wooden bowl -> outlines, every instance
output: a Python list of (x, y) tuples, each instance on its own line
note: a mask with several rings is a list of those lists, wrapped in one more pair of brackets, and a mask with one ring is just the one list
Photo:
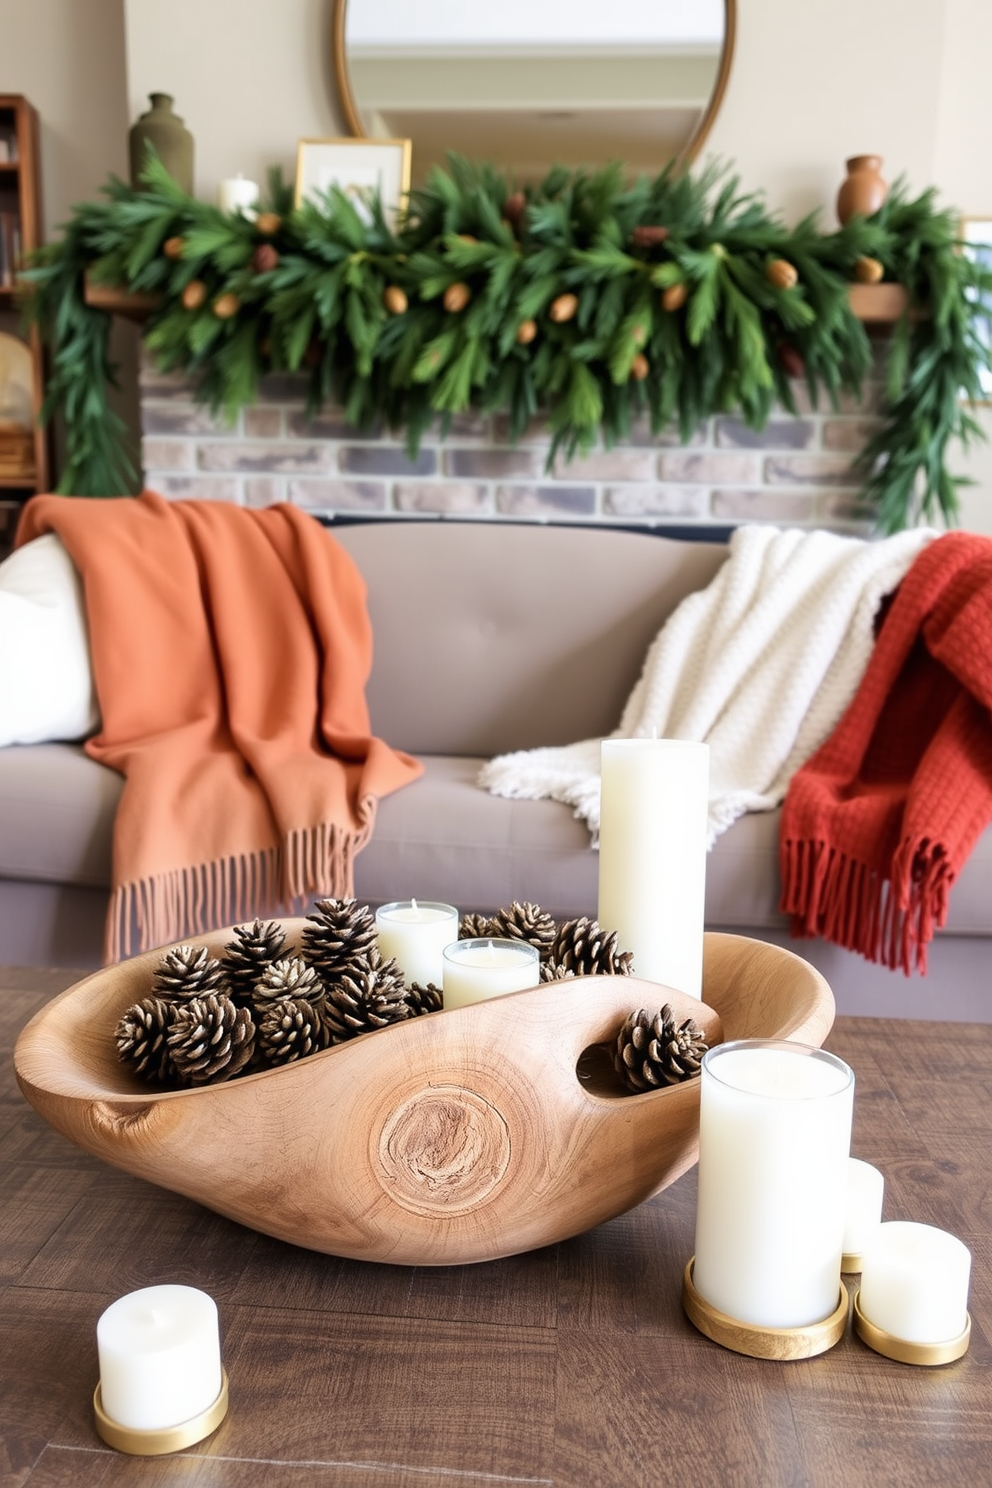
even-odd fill
[[(623, 1094), (602, 1051), (629, 1012), (643, 1006), (653, 1013), (665, 1002), (704, 1026), (711, 1044), (727, 1038), (779, 1037), (819, 1046), (833, 1023), (834, 999), (822, 975), (793, 953), (745, 937), (706, 934), (703, 1003), (635, 977), (597, 976), (557, 983), (389, 1026), (284, 1067), (197, 1089), (159, 1092), (132, 1076), (118, 1061), (112, 1033), (125, 1008), (148, 994), (161, 949), (92, 974), (44, 1007), (23, 1030), (15, 1050), (16, 1077), (27, 1100), (63, 1135), (116, 1167), (185, 1195), (249, 1227), (301, 1246), (344, 1257), (412, 1265), (457, 1265), (518, 1253), (580, 1233), (638, 1204), (682, 1175), (697, 1159), (699, 1080), (640, 1095)], [(197, 938), (218, 954), (232, 936), (225, 930)], [(298, 945), (303, 919), (285, 921), (288, 942)]]

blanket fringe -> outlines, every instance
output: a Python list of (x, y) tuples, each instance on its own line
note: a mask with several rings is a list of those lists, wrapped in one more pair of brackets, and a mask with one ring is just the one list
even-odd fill
[(894, 970), (927, 972), (927, 945), (946, 918), (951, 880), (945, 851), (937, 843), (904, 839), (893, 859), (891, 877), (821, 841), (783, 841), (780, 849), (783, 889), (780, 909), (791, 917), (792, 934), (805, 938), (821, 937)]
[(302, 914), (315, 897), (353, 898), (354, 858), (371, 837), (377, 801), (371, 796), (362, 804), (363, 825), (356, 833), (329, 822), (289, 832), (283, 845), (175, 870), (117, 886), (111, 896), (105, 931), (104, 959), (107, 965), (136, 953), (220, 928), (260, 918)]

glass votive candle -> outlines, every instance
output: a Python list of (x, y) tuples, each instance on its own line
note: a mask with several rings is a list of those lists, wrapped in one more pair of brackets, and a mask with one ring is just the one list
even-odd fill
[(841, 1268), (844, 1273), (860, 1272), (865, 1248), (880, 1224), (884, 1192), (884, 1180), (880, 1171), (865, 1161), (851, 1157), (848, 1166), (848, 1178)]
[(384, 960), (394, 958), (400, 967), (407, 985), (415, 983), (425, 987), (430, 983), (440, 988), (443, 981), (443, 950), (458, 939), (459, 911), (453, 906), (438, 902), (412, 900), (387, 903), (376, 910), (375, 921), (379, 951)]
[(538, 986), (540, 981), (539, 953), (536, 947), (516, 940), (473, 938), (457, 941), (446, 948), (443, 954), (443, 1007), (447, 1010), (513, 992)]
[(779, 1040), (742, 1040), (716, 1046), (704, 1055), (701, 1080), (697, 1218), (692, 1281), (699, 1298), (720, 1314), (757, 1329), (803, 1329), (833, 1317), (846, 1296), (839, 1280), (855, 1077), (844, 1061), (818, 1048)]
[(904, 1221), (881, 1223), (867, 1244), (863, 1258), (860, 1290), (855, 1300), (855, 1330), (877, 1352), (907, 1363), (936, 1364), (959, 1358), (968, 1348), (970, 1324), (967, 1307), (971, 1265), (971, 1251), (956, 1237), (931, 1225)]
[(179, 1450), (206, 1437), (219, 1425), (227, 1410), (227, 1381), (221, 1362), (217, 1304), (204, 1292), (186, 1285), (166, 1284), (141, 1289), (118, 1299), (101, 1314), (96, 1327), (100, 1378), (94, 1398), (97, 1429), (102, 1438), (117, 1449), (137, 1455), (154, 1455)]

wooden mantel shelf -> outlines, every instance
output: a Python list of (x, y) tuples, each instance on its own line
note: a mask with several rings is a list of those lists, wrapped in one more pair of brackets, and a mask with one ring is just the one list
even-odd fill
[[(892, 323), (899, 319), (906, 307), (908, 292), (900, 285), (889, 282), (876, 285), (852, 284), (848, 292), (852, 310), (859, 319), (867, 323)], [(153, 293), (131, 293), (115, 287), (96, 283), (87, 278), (84, 297), (88, 305), (141, 323), (161, 303), (161, 296)]]

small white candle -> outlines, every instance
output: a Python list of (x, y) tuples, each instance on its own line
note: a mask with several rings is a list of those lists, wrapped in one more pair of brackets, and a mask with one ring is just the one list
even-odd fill
[(904, 1342), (933, 1345), (948, 1342), (960, 1336), (966, 1327), (971, 1260), (970, 1250), (956, 1237), (931, 1225), (893, 1220), (880, 1225), (865, 1249), (859, 1303), (863, 1316), (877, 1328)]
[(632, 951), (636, 975), (673, 987), (689, 995), (701, 997), (709, 773), (709, 747), (703, 743), (652, 739), (612, 739), (602, 741), (598, 919), (601, 927), (617, 932), (621, 948)]
[(701, 1079), (698, 1199), (693, 1280), (696, 1291), (713, 1306), (736, 1320), (761, 1327), (805, 1327), (826, 1318), (837, 1308), (855, 1076), (844, 1062), (821, 1050), (787, 1042), (757, 1040), (718, 1045), (704, 1056)]
[(217, 1306), (207, 1294), (188, 1286), (169, 1284), (144, 1288), (120, 1298), (104, 1311), (97, 1323), (101, 1402), (104, 1413), (118, 1425), (140, 1430), (161, 1430), (179, 1425), (207, 1411), (221, 1392), (222, 1377)]
[(520, 942), (477, 938), (458, 941), (444, 949), (443, 989), (443, 1005), (446, 1010), (517, 991), (538, 986), (540, 981), (539, 954), (537, 948)]
[(221, 211), (231, 213), (252, 208), (258, 203), (260, 193), (258, 185), (239, 173), (236, 177), (220, 181), (218, 188), (218, 205)]
[(385, 904), (376, 911), (375, 919), (379, 949), (383, 960), (394, 958), (402, 970), (407, 986), (415, 982), (424, 987), (429, 983), (442, 987), (444, 948), (458, 940), (458, 910), (450, 905), (434, 902), (420, 902), (414, 900)]
[(842, 1249), (844, 1255), (862, 1256), (867, 1244), (880, 1225), (885, 1181), (880, 1171), (868, 1163), (853, 1157), (849, 1159), (844, 1233)]

